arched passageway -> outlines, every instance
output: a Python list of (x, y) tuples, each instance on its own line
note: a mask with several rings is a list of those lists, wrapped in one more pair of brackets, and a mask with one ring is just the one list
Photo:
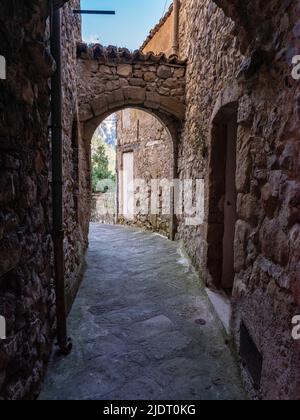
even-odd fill
[[(182, 4), (174, 31), (179, 37), (179, 54), (188, 56), (188, 76), (184, 82), (185, 65), (173, 57), (169, 61), (163, 56), (132, 54), (125, 50), (79, 47), (76, 62), (76, 45), (80, 40), (80, 19), (73, 10), (80, 8), (80, 0), (42, 0), (24, 3), (16, 12), (13, 2), (1, 2), (1, 54), (6, 57), (7, 79), (1, 81), (1, 111), (0, 126), (1, 138), (0, 287), (0, 322), (5, 316), (8, 341), (0, 344), (0, 399), (26, 399), (36, 397), (51, 351), (54, 334), (63, 331), (55, 326), (62, 315), (54, 311), (63, 300), (64, 289), (75, 296), (87, 245), (88, 217), (81, 203), (88, 202), (88, 153), (77, 136), (86, 131), (98, 117), (126, 106), (138, 106), (167, 120), (175, 141), (185, 113), (185, 122), (179, 149), (181, 178), (202, 176), (208, 178), (210, 153), (217, 150), (210, 141), (210, 119), (218, 97), (228, 83), (237, 79), (240, 91), (238, 111), (237, 166), (236, 176), (238, 195), (237, 207), (234, 303), (231, 330), (243, 361), (243, 374), (253, 396), (260, 399), (299, 399), (299, 341), (291, 332), (291, 320), (298, 317), (300, 301), (299, 272), (300, 249), (299, 204), (299, 79), (297, 74), (299, 42), (299, 2), (274, 0), (267, 2), (248, 0), (197, 0), (174, 1), (174, 5)], [(207, 268), (207, 242), (220, 245), (223, 214), (215, 221), (207, 211), (204, 220), (221, 225), (217, 240), (207, 240), (206, 225), (192, 229), (179, 229), (180, 236), (198, 268)], [(151, 41), (164, 31), (170, 36), (171, 11), (151, 33)], [(63, 112), (52, 112), (50, 124), (50, 100), (61, 93), (64, 100)], [(167, 279), (166, 303), (177, 288), (177, 269)], [(95, 252), (99, 244), (91, 239), (92, 250), (98, 261), (104, 261), (107, 243), (99, 242), (104, 254)], [(139, 284), (147, 287), (150, 298), (155, 293), (145, 270)], [(78, 104), (77, 89), (80, 83), (81, 130), (76, 131)], [(49, 125), (63, 140), (49, 142)], [(211, 345), (202, 347), (209, 352), (216, 341), (203, 333), (202, 338)], [(62, 60), (66, 70), (61, 79), (58, 51), (61, 44)], [(96, 299), (106, 302), (105, 290), (93, 290)], [(64, 223), (53, 230), (53, 212)], [(123, 303), (122, 297), (107, 308), (112, 312)], [(54, 164), (60, 172), (57, 179), (51, 171), (51, 156)], [(103, 271), (93, 265), (92, 284), (97, 272), (102, 279)], [(57, 192), (58, 208), (53, 209), (52, 191)], [(57, 62), (56, 71), (49, 49), (49, 39)], [(54, 72), (52, 92), (49, 91), (49, 78)], [(55, 274), (52, 265), (55, 256), (59, 263)], [(184, 313), (188, 312), (186, 302), (178, 307)], [(107, 261), (111, 266), (123, 261), (119, 259)], [(62, 293), (55, 297), (54, 282)], [(223, 282), (218, 272), (214, 284)], [(64, 5), (61, 17), (55, 8)], [(96, 329), (100, 342), (104, 332)], [(137, 252), (148, 256), (146, 247)], [(184, 370), (186, 360), (176, 366)], [(213, 379), (201, 395), (217, 381)], [(102, 310), (89, 308), (92, 315)], [(96, 380), (105, 382), (106, 373)], [(78, 62), (83, 74), (76, 72)], [(167, 371), (174, 369), (172, 364), (165, 367)], [(136, 261), (128, 268), (135, 270)], [(87, 174), (83, 183), (80, 174)], [(156, 51), (167, 50), (157, 46)], [(54, 111), (61, 107), (52, 105)], [(151, 254), (154, 259), (161, 255)]]
[(105, 49), (99, 45), (89, 48), (85, 45), (78, 45), (79, 96), (79, 111), (83, 138), (89, 142), (94, 131), (107, 116), (124, 108), (139, 108), (154, 115), (166, 126), (170, 133), (174, 144), (177, 142), (178, 134), (185, 117), (185, 61), (180, 61), (176, 56), (167, 60), (164, 54), (157, 56), (150, 53), (145, 55), (139, 52), (133, 53), (123, 49), (111, 48)]
[[(109, 223), (117, 223), (136, 226), (153, 230), (173, 240), (176, 230), (172, 199), (173, 185), (173, 180), (176, 175), (176, 162), (174, 152), (174, 145), (171, 134), (165, 125), (161, 123), (156, 116), (137, 108), (125, 108), (107, 118), (101, 123), (92, 136), (91, 156), (93, 193), (92, 206), (92, 222)], [(99, 188), (95, 188), (95, 178), (100, 178), (97, 151), (102, 155), (103, 149), (108, 151), (106, 158), (113, 153), (114, 157), (110, 172), (103, 171), (103, 178), (98, 184)], [(88, 144), (91, 144), (88, 140), (82, 140)]]
[[(80, 399), (120, 398), (131, 399), (194, 399), (199, 396), (213, 399), (217, 392), (220, 399), (238, 399), (244, 397), (238, 373), (228, 348), (224, 343), (221, 330), (206, 296), (200, 292), (197, 275), (189, 262), (182, 254), (179, 245), (151, 233), (119, 226), (103, 226), (92, 224), (90, 231), (90, 246), (87, 257), (88, 266), (78, 295), (69, 318), (71, 333), (79, 353), (72, 353), (67, 361), (54, 359), (42, 399), (71, 399), (75, 396)], [(167, 154), (168, 174), (171, 179), (177, 178), (177, 153), (178, 139), (185, 115), (184, 95), (185, 91), (185, 66), (176, 59), (167, 61), (164, 56), (134, 55), (122, 50), (103, 50), (98, 45), (94, 49), (80, 48), (79, 53), (80, 83), (81, 87), (79, 116), (81, 125), (82, 141), (88, 146), (98, 126), (112, 113), (121, 113), (121, 131), (125, 133), (124, 112), (135, 113), (146, 112), (154, 130), (153, 120), (161, 123), (168, 135), (167, 153), (160, 149), (160, 154)], [(121, 140), (118, 144), (122, 168), (131, 164), (134, 157), (134, 148)], [(221, 353), (216, 354), (209, 346), (212, 340), (217, 343)], [(172, 220), (170, 231), (173, 238), (174, 225)], [(221, 358), (223, 363), (215, 363), (216, 357)], [(164, 156), (157, 156), (155, 160), (163, 160)], [(229, 383), (226, 375), (229, 370), (230, 374)]]
[[(170, 168), (167, 176), (170, 181), (178, 177), (177, 168), (177, 154), (178, 140), (185, 116), (185, 61), (181, 61), (175, 56), (168, 59), (162, 54), (157, 56), (152, 54), (132, 53), (124, 49), (110, 48), (104, 48), (98, 44), (91, 48), (81, 43), (78, 47), (79, 95), (79, 115), (81, 126), (81, 137), (84, 144), (89, 145), (94, 134), (98, 127), (108, 116), (126, 109), (137, 109), (145, 112), (159, 121), (168, 133), (172, 145), (168, 151), (169, 155)], [(176, 230), (176, 220), (173, 209), (170, 213), (169, 231), (168, 236), (173, 240)], [(169, 199), (173, 203), (172, 190)]]

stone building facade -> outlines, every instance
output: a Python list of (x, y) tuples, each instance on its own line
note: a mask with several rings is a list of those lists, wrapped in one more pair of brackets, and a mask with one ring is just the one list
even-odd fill
[[(44, 0), (36, 2), (30, 1), (12, 5), (8, 0), (0, 3), (1, 32), (0, 36), (1, 52), (7, 63), (7, 79), (0, 81), (0, 106), (1, 110), (0, 127), (0, 315), (6, 317), (7, 340), (0, 342), (0, 399), (27, 399), (37, 394), (52, 348), (56, 325), (52, 233), (52, 212), (50, 118), (50, 79), (56, 66), (50, 54), (50, 2)], [(64, 146), (64, 215), (67, 298), (69, 305), (74, 294), (87, 243), (87, 223), (83, 221), (82, 211), (79, 202), (79, 194), (84, 198), (87, 190), (86, 177), (78, 181), (79, 172), (87, 172), (85, 152), (80, 144), (79, 122), (77, 118), (78, 108), (76, 96), (76, 74), (73, 70), (76, 63), (76, 45), (80, 39), (80, 18), (72, 13), (73, 8), (78, 8), (80, 0), (73, 0), (62, 9), (63, 102), (64, 106), (63, 132)], [(82, 221), (78, 229), (78, 220)]]
[(5, 1), (0, 4), (1, 31), (0, 36), (1, 52), (7, 61), (7, 79), (0, 81), (0, 206), (0, 312), (7, 320), (7, 341), (0, 341), (0, 399), (19, 399), (30, 396), (38, 386), (51, 350), (55, 326), (55, 298), (53, 286), (51, 223), (51, 193), (49, 185), (51, 154), (48, 136), (48, 122), (50, 109), (48, 79), (52, 73), (54, 64), (49, 53), (47, 42), (41, 44), (40, 40), (46, 40), (48, 8), (47, 1), (42, 1), (34, 6), (29, 2), (19, 4), (18, 15), (10, 2)]
[(0, 81), (0, 104), (1, 109), (0, 128), (0, 192), (0, 311), (7, 321), (7, 342), (0, 341), (0, 398), (17, 399), (29, 395), (40, 381), (44, 367), (44, 361), (48, 358), (51, 347), (55, 321), (55, 299), (52, 280), (53, 276), (50, 257), (52, 253), (51, 230), (51, 209), (49, 205), (51, 198), (49, 187), (49, 169), (51, 158), (48, 138), (49, 94), (47, 80), (52, 73), (53, 62), (45, 46), (38, 43), (46, 34), (47, 1), (41, 3), (33, 9), (29, 3), (23, 4), (16, 17), (15, 11), (8, 2), (1, 2), (0, 8), (1, 22), (1, 52), (7, 61), (7, 79)]
[(168, 56), (172, 55), (173, 31), (173, 22), (174, 18), (173, 3), (169, 9), (167, 13), (163, 16), (159, 23), (152, 29), (149, 35), (141, 47), (141, 51), (146, 52), (144, 53), (153, 52), (159, 55), (162, 51)]
[[(126, 109), (119, 112), (117, 118), (117, 167), (119, 191), (118, 192), (118, 199), (119, 207), (118, 214), (120, 223), (133, 224), (145, 228), (154, 230), (166, 236), (170, 236), (170, 217), (169, 212), (163, 212), (163, 199), (166, 200), (169, 198), (162, 196), (169, 193), (162, 189), (155, 194), (155, 199), (158, 201), (157, 206), (157, 212), (151, 212), (151, 195), (155, 193), (155, 189), (151, 184), (154, 180), (161, 181), (173, 179), (173, 168), (171, 156), (173, 152), (172, 139), (165, 127), (159, 122), (157, 118), (143, 111), (135, 109)], [(122, 180), (124, 168), (124, 155), (133, 154), (133, 176), (135, 180), (139, 180), (139, 185), (136, 185), (136, 190), (132, 191), (133, 195), (133, 208), (137, 208), (130, 220), (124, 213), (124, 186)]]
[[(299, 202), (299, 127), (298, 84), (291, 76), (292, 57), (299, 52), (299, 27), (300, 5), (298, 1), (285, 3), (272, 1), (261, 10), (258, 2), (245, 2), (244, 13), (234, 2), (216, 1), (233, 20), (228, 19), (223, 12), (211, 1), (186, 0), (181, 2), (180, 19), (180, 58), (188, 58), (186, 81), (186, 119), (179, 147), (178, 175), (182, 177), (205, 178), (206, 198), (205, 224), (192, 229), (179, 221), (178, 234), (208, 284), (214, 287), (222, 288), (222, 240), (224, 233), (224, 200), (225, 196), (224, 167), (224, 126), (234, 119), (236, 126), (236, 215), (235, 232), (228, 237), (234, 251), (233, 313), (232, 328), (237, 346), (244, 360), (244, 376), (256, 396), (267, 399), (299, 398), (299, 380), (294, 375), (300, 369), (299, 344), (291, 338), (291, 320), (299, 311)], [(255, 358), (253, 363), (245, 350), (247, 343)], [(160, 41), (157, 30), (147, 44), (155, 45), (155, 36)]]
[(90, 181), (90, 147), (82, 141), (81, 136), (78, 102), (78, 74), (75, 70), (77, 63), (76, 47), (81, 40), (81, 18), (73, 13), (73, 9), (80, 9), (80, 0), (73, 0), (65, 4), (62, 11), (62, 78), (63, 94), (62, 98), (63, 108), (62, 112), (63, 118), (63, 151), (64, 163), (63, 167), (64, 185), (64, 237), (66, 298), (68, 310), (70, 309), (78, 289), (81, 277), (81, 272), (84, 266), (84, 258), (88, 243), (88, 234), (90, 215), (91, 186)]

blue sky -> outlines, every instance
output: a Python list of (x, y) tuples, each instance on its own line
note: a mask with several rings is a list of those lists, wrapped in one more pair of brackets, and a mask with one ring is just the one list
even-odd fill
[(99, 42), (103, 45), (116, 45), (122, 47), (126, 47), (131, 50), (138, 49), (146, 38), (149, 32), (158, 22), (162, 16), (164, 11), (166, 11), (172, 2), (172, 0), (81, 0), (81, 9), (109, 10), (116, 10), (116, 16), (97, 15), (93, 16), (87, 15), (82, 17), (83, 29), (83, 40), (87, 42)]

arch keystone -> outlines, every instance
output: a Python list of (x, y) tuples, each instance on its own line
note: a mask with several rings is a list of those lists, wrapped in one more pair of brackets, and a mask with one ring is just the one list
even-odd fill
[(91, 107), (95, 116), (98, 116), (103, 114), (108, 111), (109, 107), (109, 104), (107, 96), (103, 95), (100, 96), (92, 101), (91, 103)]
[(122, 107), (125, 103), (125, 99), (123, 89), (118, 89), (120, 90), (113, 91), (109, 94), (108, 99), (108, 105), (109, 109), (113, 109), (118, 107)]
[(145, 107), (154, 109), (158, 109), (160, 104), (160, 100), (161, 96), (158, 94), (154, 92), (147, 92), (146, 96)]
[(142, 104), (145, 102), (146, 98), (146, 93), (145, 89), (137, 87), (125, 87), (123, 89), (125, 101), (125, 103), (139, 105), (137, 104)]

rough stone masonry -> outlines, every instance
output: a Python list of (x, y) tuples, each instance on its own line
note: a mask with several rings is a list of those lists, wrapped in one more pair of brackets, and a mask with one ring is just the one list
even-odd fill
[[(159, 182), (162, 187), (164, 180), (173, 180), (173, 162), (171, 157), (173, 154), (173, 143), (169, 133), (163, 125), (153, 116), (144, 111), (133, 109), (127, 109), (117, 113), (117, 168), (119, 183), (119, 210), (118, 215), (120, 223), (133, 224), (139, 227), (157, 231), (159, 233), (169, 237), (170, 233), (170, 207), (167, 212), (162, 208), (164, 202), (168, 202), (170, 195), (170, 191), (156, 190), (153, 187), (153, 182)], [(123, 156), (127, 153), (133, 153), (133, 165), (134, 179), (139, 181), (140, 184), (135, 186), (134, 195), (134, 203), (137, 203), (136, 211), (132, 220), (130, 220), (124, 215), (122, 199), (122, 192), (121, 182), (124, 170), (123, 163)], [(153, 209), (155, 199), (157, 202), (157, 212), (151, 212), (151, 205)]]
[[(32, 398), (37, 394), (52, 348), (56, 325), (53, 262), (51, 188), (51, 149), (49, 140), (50, 110), (49, 80), (56, 66), (49, 52), (49, 27), (50, 1), (43, 0), (23, 2), (1, 2), (0, 7), (1, 30), (0, 35), (1, 54), (7, 59), (7, 80), (0, 80), (0, 300), (0, 314), (6, 318), (7, 341), (0, 341), (0, 400), (14, 400)], [(65, 66), (64, 79), (64, 148), (65, 156), (72, 156), (71, 137), (73, 117), (76, 113), (76, 75), (72, 70), (72, 58), (76, 62), (76, 46), (80, 32), (80, 20), (70, 12), (80, 4), (74, 0), (62, 11), (63, 29), (63, 42)], [(80, 236), (73, 205), (73, 157), (65, 160), (65, 175), (69, 177), (65, 184), (65, 248), (68, 290), (74, 287), (86, 244), (86, 236)]]
[[(67, 272), (67, 296), (70, 305), (75, 295), (86, 246), (90, 208), (90, 159), (89, 142), (96, 127), (106, 115), (129, 106), (146, 108), (158, 116), (170, 131), (175, 147), (174, 173), (181, 178), (204, 178), (206, 182), (206, 223), (196, 228), (187, 227), (178, 219), (178, 234), (207, 284), (213, 286), (211, 259), (223, 257), (211, 254), (211, 244), (222, 235), (222, 191), (214, 195), (213, 162), (216, 131), (232, 109), (236, 111), (237, 135), (236, 181), (237, 195), (237, 221), (235, 226), (234, 253), (233, 317), (232, 330), (237, 350), (244, 349), (246, 341), (255, 354), (257, 363), (255, 375), (251, 366), (241, 366), (252, 397), (266, 399), (300, 399), (300, 344), (291, 338), (291, 319), (300, 312), (300, 262), (299, 82), (292, 77), (292, 58), (300, 52), (300, 0), (243, 1), (215, 0), (181, 0), (179, 26), (180, 40), (180, 58), (137, 52), (133, 55), (124, 50), (79, 47), (79, 57), (75, 54), (80, 32), (80, 19), (72, 14), (72, 8), (79, 8), (79, 0), (67, 2), (62, 0), (53, 2), (61, 6), (66, 3), (63, 9), (64, 113), (64, 176), (65, 261)], [(49, 51), (49, 29), (50, 1), (46, 0), (0, 2), (0, 54), (7, 59), (7, 80), (0, 80), (0, 314), (7, 319), (7, 341), (0, 341), (0, 400), (30, 399), (36, 397), (50, 355), (56, 326), (53, 263), (51, 187), (51, 149), (49, 140), (50, 100), (49, 79), (56, 67)], [(91, 98), (91, 102), (84, 100), (84, 93)]]
[[(271, 1), (263, 5), (260, 1), (244, 1), (242, 7), (238, 2), (216, 1), (233, 20), (227, 19), (220, 9), (211, 1), (188, 0), (181, 3), (180, 24), (182, 58), (188, 57), (186, 97), (187, 108), (183, 134), (179, 146), (179, 171), (182, 176), (205, 177), (207, 187), (206, 224), (196, 230), (180, 225), (179, 230), (189, 252), (210, 284), (207, 255), (210, 243), (211, 211), (209, 204), (211, 197), (211, 185), (213, 125), (221, 111), (230, 103), (237, 103), (237, 121), (238, 125), (236, 185), (238, 194), (237, 201), (237, 219), (234, 245), (235, 253), (235, 277), (233, 295), (234, 308), (232, 326), (237, 347), (240, 348), (241, 326), (244, 325), (262, 358), (261, 379), (256, 396), (266, 399), (299, 399), (299, 378), (300, 360), (299, 343), (291, 338), (291, 318), (300, 311), (299, 288), (299, 190), (299, 84), (291, 77), (292, 59), (300, 48), (299, 29), (300, 1)], [(250, 376), (245, 368), (245, 378)], [(253, 386), (252, 377), (248, 382)]]

